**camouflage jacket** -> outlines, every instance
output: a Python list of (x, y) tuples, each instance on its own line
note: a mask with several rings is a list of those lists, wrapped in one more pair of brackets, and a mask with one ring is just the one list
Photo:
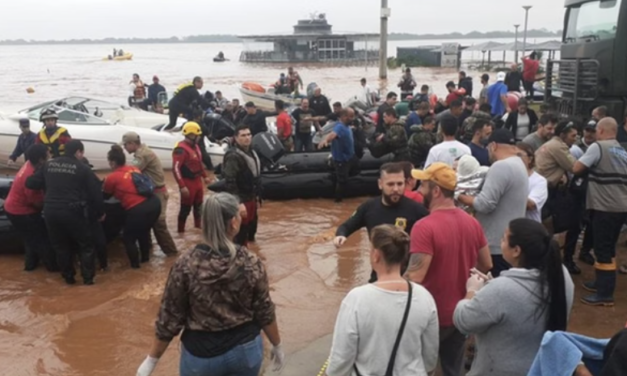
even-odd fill
[(421, 168), (424, 164), (430, 150), (436, 143), (436, 134), (433, 132), (428, 130), (424, 130), (421, 125), (415, 125), (410, 128), (412, 133), (408, 143), (409, 151), (412, 162), (416, 168)]
[(231, 259), (227, 251), (217, 251), (204, 244), (199, 244), (191, 252), (181, 255), (171, 269), (162, 298), (160, 310), (156, 322), (156, 338), (165, 341), (169, 341), (185, 329), (212, 332), (227, 330), (253, 321), (261, 328), (272, 323), (275, 319), (275, 307), (269, 295), (269, 284), (265, 269), (258, 257), (244, 247), (238, 247), (235, 258)]
[(405, 123), (399, 121), (388, 127), (385, 134), (384, 141), (395, 156), (394, 161), (409, 160), (408, 139), (405, 129)]
[(491, 115), (481, 111), (475, 111), (472, 115), (465, 119), (460, 130), (460, 134), (457, 136), (462, 143), (467, 144), (472, 141), (473, 135), (473, 131), (472, 129), (476, 120), (479, 119), (483, 119), (491, 122), (492, 118)]

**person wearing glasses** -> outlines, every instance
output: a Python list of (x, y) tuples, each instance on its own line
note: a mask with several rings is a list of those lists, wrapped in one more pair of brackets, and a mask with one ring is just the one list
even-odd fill
[(20, 156), (25, 155), (25, 162), (28, 158), (25, 154), (29, 147), (34, 144), (37, 136), (38, 135), (30, 130), (30, 122), (28, 118), (21, 118), (19, 121), (19, 125), (21, 133), (18, 137), (15, 149), (10, 156), (7, 165), (11, 166), (15, 163)]

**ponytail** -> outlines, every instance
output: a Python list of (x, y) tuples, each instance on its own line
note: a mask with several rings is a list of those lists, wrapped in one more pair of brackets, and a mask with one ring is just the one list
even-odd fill
[(538, 316), (543, 315), (547, 307), (549, 311), (547, 317), (546, 330), (552, 331), (566, 330), (568, 316), (567, 310), (565, 280), (561, 257), (559, 244), (553, 240), (542, 224), (526, 218), (520, 218), (509, 223), (510, 235), (508, 241), (510, 247), (518, 246), (521, 250), (521, 267), (527, 269), (536, 269), (540, 271), (540, 285), (541, 301), (537, 311)]

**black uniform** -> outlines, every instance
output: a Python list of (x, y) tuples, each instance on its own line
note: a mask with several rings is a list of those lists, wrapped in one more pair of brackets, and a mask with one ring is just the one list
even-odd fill
[(100, 218), (104, 212), (103, 196), (97, 179), (89, 166), (73, 157), (67, 156), (62, 156), (48, 162), (26, 181), (26, 187), (30, 189), (45, 189), (44, 207), (43, 211), (51, 243), (57, 254), (58, 263), (63, 276), (68, 283), (73, 283), (75, 274), (74, 263), (74, 246), (80, 255), (81, 273), (85, 283), (92, 283), (95, 273), (95, 263), (94, 242), (91, 229), (90, 218)]
[(263, 132), (267, 132), (268, 130), (266, 119), (268, 117), (277, 116), (277, 113), (271, 113), (258, 110), (252, 115), (248, 114), (242, 119), (242, 123), (246, 125), (250, 128), (251, 133), (253, 137), (257, 134)]
[(309, 100), (310, 104), (310, 108), (313, 109), (316, 114), (328, 114), (332, 113), (332, 110), (328, 100), (324, 95), (317, 96), (319, 97), (314, 96), (310, 97)]
[[(381, 197), (375, 197), (361, 204), (348, 220), (338, 227), (335, 235), (339, 236), (347, 237), (365, 226), (370, 236), (372, 229), (379, 225), (388, 224), (398, 227), (410, 234), (415, 223), (429, 214), (429, 212), (423, 205), (403, 196), (397, 205), (389, 206), (384, 205)], [(378, 280), (376, 274), (373, 270), (370, 282)]]
[(169, 115), (170, 121), (165, 130), (175, 128), (179, 114), (184, 114), (184, 117), (189, 120), (193, 119), (193, 111), (192, 104), (195, 102), (204, 109), (209, 108), (209, 103), (200, 94), (193, 84), (181, 85), (175, 92), (175, 96), (169, 101)]

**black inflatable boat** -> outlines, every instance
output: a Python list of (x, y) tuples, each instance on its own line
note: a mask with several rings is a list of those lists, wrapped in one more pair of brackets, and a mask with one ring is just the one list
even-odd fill
[[(330, 163), (330, 151), (323, 151), (296, 153), (285, 153), (277, 137), (269, 133), (261, 133), (253, 138), (253, 146), (260, 157), (264, 166), (261, 176), (262, 186), (262, 199), (283, 200), (301, 198), (334, 198), (334, 171)], [(355, 166), (349, 179), (345, 197), (354, 197), (376, 195), (380, 192), (378, 186), (379, 169), (385, 163), (391, 161), (392, 156), (388, 155), (381, 158), (375, 158), (366, 149), (363, 156)], [(212, 191), (220, 192), (225, 190), (225, 183), (221, 180), (207, 187)]]

